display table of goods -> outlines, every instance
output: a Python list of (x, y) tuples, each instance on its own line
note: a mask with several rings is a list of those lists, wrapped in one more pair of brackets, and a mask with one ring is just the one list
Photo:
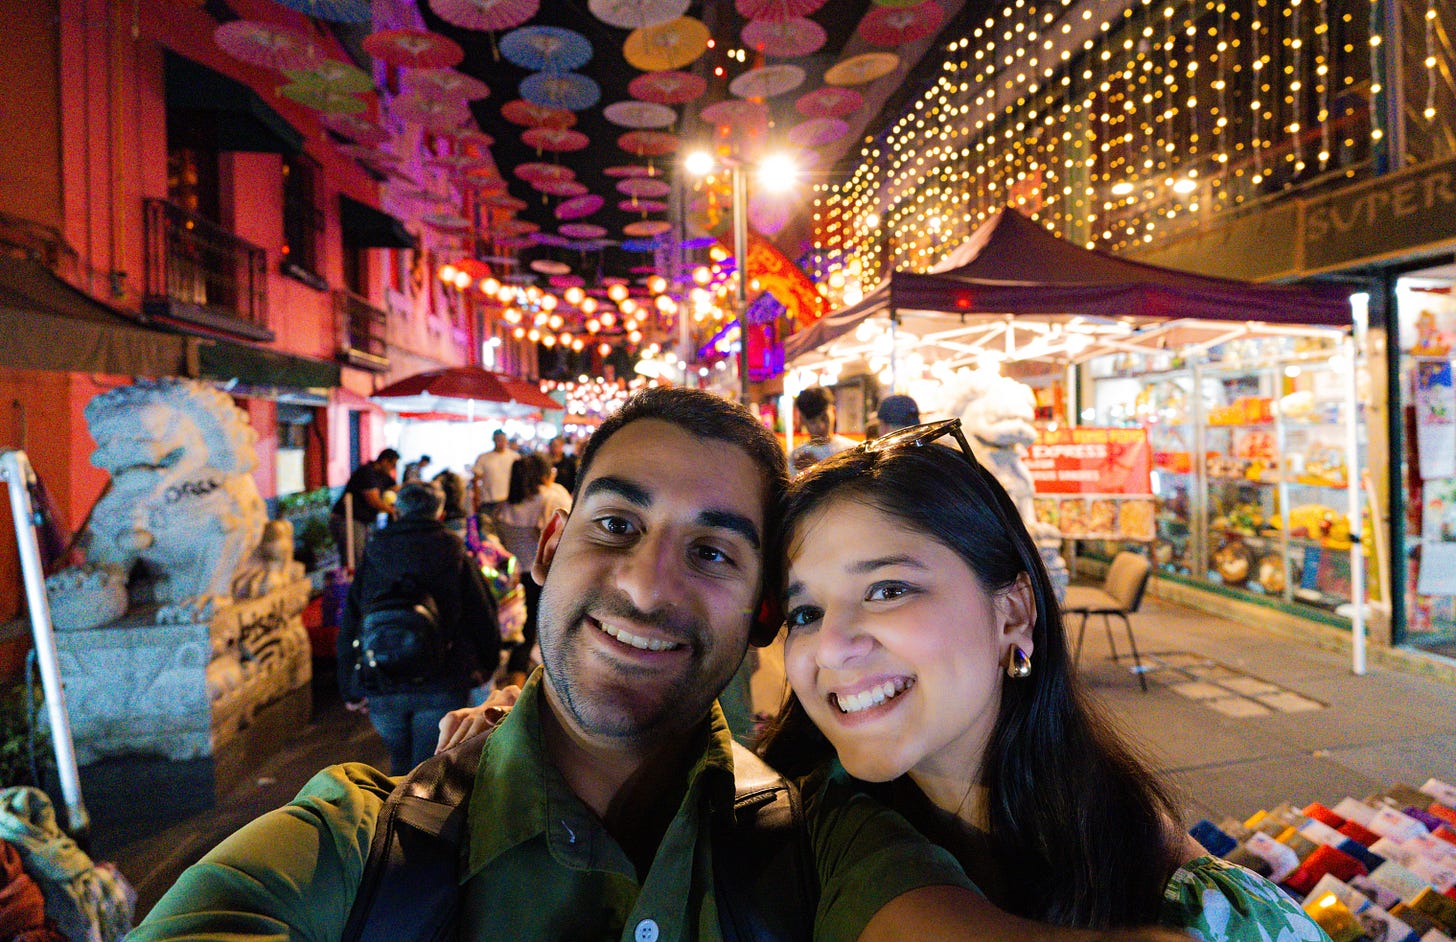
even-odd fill
[(1420, 789), (1400, 784), (1362, 800), (1347, 797), (1331, 807), (1315, 802), (1299, 808), (1286, 804), (1258, 812), (1246, 820), (1199, 821), (1189, 833), (1210, 852), (1263, 875), (1286, 890), (1336, 942), (1451, 942), (1456, 935), (1456, 785), (1430, 778)]

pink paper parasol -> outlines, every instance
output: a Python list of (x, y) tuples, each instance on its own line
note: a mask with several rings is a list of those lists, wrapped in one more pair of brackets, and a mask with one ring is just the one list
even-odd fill
[(623, 194), (637, 198), (654, 198), (666, 196), (671, 190), (670, 186), (665, 180), (646, 178), (631, 178), (619, 181), (616, 185), (616, 189)]
[(416, 93), (406, 93), (398, 96), (389, 104), (389, 111), (394, 117), (407, 123), (417, 124), (437, 133), (450, 131), (458, 128), (470, 118), (470, 112), (462, 101), (432, 99)]
[(321, 56), (311, 39), (305, 34), (285, 27), (259, 21), (237, 20), (220, 26), (214, 32), (214, 40), (217, 46), (233, 58), (246, 63), (280, 71), (310, 69)]
[(484, 99), (490, 94), (488, 86), (482, 81), (453, 69), (414, 69), (405, 75), (402, 85), (405, 91), (417, 92), (428, 97), (466, 101)]
[(462, 231), (470, 228), (471, 224), (470, 220), (456, 213), (444, 212), (427, 213), (420, 219), (428, 226), (445, 231)]
[(674, 152), (679, 146), (680, 142), (677, 136), (666, 132), (637, 130), (626, 132), (618, 138), (617, 143), (622, 150), (640, 157), (662, 156)]
[(805, 17), (814, 12), (824, 5), (825, 0), (736, 0), (735, 6), (740, 15), (749, 20), (767, 20), (773, 22), (779, 22), (798, 17)]
[(826, 71), (824, 75), (825, 84), (837, 86), (850, 86), (868, 83), (889, 74), (899, 67), (900, 60), (897, 54), (886, 52), (868, 52), (840, 61)]
[(549, 277), (548, 281), (550, 285), (556, 288), (561, 289), (584, 286), (585, 281), (581, 276), (568, 274), (566, 275), (554, 275)]
[(370, 55), (385, 62), (398, 66), (417, 69), (433, 69), (454, 67), (464, 59), (464, 52), (460, 45), (447, 37), (422, 30), (410, 29), (391, 29), (370, 34), (363, 39), (362, 48)]
[(588, 194), (565, 200), (556, 207), (555, 214), (558, 219), (565, 220), (580, 219), (593, 214), (602, 208), (604, 201), (603, 197), (595, 194)]
[(632, 237), (653, 237), (670, 231), (672, 227), (671, 223), (663, 220), (642, 220), (626, 224), (622, 230), (625, 235)]
[(637, 77), (628, 84), (628, 91), (633, 97), (644, 101), (666, 105), (682, 104), (697, 99), (706, 91), (706, 80), (694, 74), (680, 71), (656, 71)]
[(864, 100), (862, 94), (852, 89), (827, 86), (801, 96), (796, 102), (796, 109), (807, 118), (842, 118), (860, 108)]
[(573, 126), (577, 120), (576, 115), (571, 110), (541, 105), (521, 99), (517, 99), (503, 105), (501, 111), (503, 117), (515, 124), (531, 127), (545, 127), (568, 128)]
[(818, 51), (827, 41), (826, 31), (814, 21), (803, 17), (796, 17), (777, 22), (762, 20), (752, 20), (742, 30), (742, 39), (745, 46), (766, 56), (777, 57), (803, 57)]
[(540, 192), (553, 196), (574, 198), (588, 194), (588, 189), (586, 185), (575, 180), (533, 180), (530, 184)]
[(700, 114), (702, 120), (719, 127), (728, 128), (739, 133), (753, 133), (767, 128), (770, 120), (769, 110), (762, 102), (729, 99), (719, 102), (704, 109)]
[(672, 108), (655, 103), (640, 101), (619, 101), (606, 106), (603, 110), (603, 115), (609, 122), (626, 128), (649, 129), (669, 127), (676, 122), (677, 114)]
[(528, 264), (531, 269), (540, 273), (550, 275), (562, 275), (569, 274), (571, 270), (570, 265), (551, 259), (535, 259)]
[(538, 151), (561, 152), (571, 152), (583, 150), (590, 144), (588, 136), (576, 130), (547, 127), (532, 127), (523, 132), (521, 136), (522, 142)]
[(842, 138), (849, 130), (848, 122), (835, 118), (814, 118), (794, 126), (787, 133), (787, 139), (793, 144), (801, 148), (810, 149), (824, 146)]
[(629, 164), (627, 165), (618, 165), (606, 168), (602, 171), (606, 176), (614, 178), (643, 177), (659, 176), (661, 172), (647, 165)]
[(691, 0), (588, 0), (588, 6), (593, 15), (609, 25), (628, 30), (660, 24), (677, 18), (686, 13), (691, 4)]
[(655, 200), (637, 199), (621, 200), (617, 205), (620, 210), (631, 213), (649, 213), (666, 211), (668, 207), (667, 203)]
[(733, 95), (747, 99), (761, 99), (777, 96), (800, 86), (805, 81), (805, 71), (798, 66), (789, 64), (781, 64), (752, 69), (734, 78), (728, 88)]
[(370, 146), (382, 143), (389, 139), (389, 135), (382, 127), (370, 120), (359, 115), (337, 114), (323, 116), (322, 124), (329, 130), (358, 144)]
[(517, 165), (513, 171), (518, 178), (529, 182), (539, 180), (573, 180), (576, 172), (572, 169), (561, 165), (542, 162), (528, 162)]
[(528, 204), (506, 192), (484, 195), (479, 202), (483, 204), (502, 209), (517, 211), (525, 209)]
[(877, 6), (865, 15), (858, 28), (860, 35), (871, 44), (884, 47), (894, 47), (911, 43), (933, 35), (940, 27), (944, 19), (944, 10), (933, 0), (926, 0), (914, 6), (899, 8)]
[(607, 234), (607, 230), (599, 225), (587, 223), (568, 223), (560, 227), (559, 231), (561, 235), (576, 239), (590, 239), (601, 238)]
[(462, 28), (485, 31), (497, 31), (511, 29), (535, 16), (539, 9), (540, 0), (430, 0), (430, 8), (445, 21)]

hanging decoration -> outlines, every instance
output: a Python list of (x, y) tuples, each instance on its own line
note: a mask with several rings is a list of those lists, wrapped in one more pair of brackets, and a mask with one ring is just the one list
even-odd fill
[(564, 108), (539, 104), (522, 99), (517, 99), (503, 105), (501, 111), (502, 117), (511, 122), (520, 125), (565, 128), (573, 127), (577, 122), (577, 117), (572, 111)]
[(637, 198), (652, 198), (663, 197), (671, 193), (671, 186), (664, 180), (652, 178), (630, 178), (619, 181), (616, 185), (618, 192)]
[(735, 6), (739, 14), (749, 20), (763, 20), (771, 22), (780, 22), (799, 17), (806, 17), (815, 12), (824, 5), (825, 0), (736, 0)]
[(416, 29), (393, 29), (373, 33), (363, 38), (362, 47), (366, 53), (379, 60), (400, 67), (416, 69), (428, 69), (449, 68), (458, 64), (464, 59), (464, 52), (461, 46), (447, 37), (438, 34)]
[(588, 136), (576, 130), (547, 127), (534, 127), (523, 132), (521, 136), (522, 142), (538, 151), (557, 152), (573, 152), (585, 149), (590, 143)]
[(600, 195), (588, 194), (565, 200), (558, 205), (555, 210), (556, 217), (561, 220), (572, 220), (579, 219), (592, 215), (601, 209), (605, 201)]
[(889, 74), (899, 67), (900, 59), (896, 54), (885, 52), (872, 52), (861, 54), (838, 62), (824, 73), (824, 80), (827, 85), (838, 86), (848, 86), (864, 84), (876, 80)]
[(430, 0), (430, 7), (440, 18), (453, 25), (466, 29), (493, 32), (511, 29), (525, 22), (537, 14), (541, 0)]
[(425, 96), (464, 101), (480, 100), (490, 96), (489, 87), (482, 81), (453, 69), (442, 68), (438, 69), (417, 69), (409, 71), (402, 79), (401, 86), (405, 92), (415, 92)]
[(591, 108), (601, 99), (600, 87), (593, 79), (578, 73), (535, 72), (522, 80), (519, 89), (522, 99), (545, 107), (581, 111)]
[(499, 48), (502, 55), (511, 62), (525, 69), (544, 72), (563, 73), (582, 67), (590, 61), (593, 51), (591, 44), (583, 34), (565, 28), (550, 26), (528, 26), (516, 29), (502, 38)]
[(677, 150), (680, 142), (677, 136), (666, 132), (637, 130), (624, 133), (617, 140), (618, 146), (625, 151), (639, 157), (654, 157), (666, 155)]
[(214, 43), (230, 56), (242, 62), (278, 71), (297, 70), (310, 70), (320, 57), (319, 50), (307, 35), (289, 28), (259, 21), (237, 20), (219, 26), (214, 32)]
[(355, 114), (365, 111), (367, 106), (364, 100), (353, 95), (332, 90), (323, 85), (313, 82), (297, 81), (279, 88), (278, 93), (282, 96), (310, 108), (329, 114)]
[(935, 0), (926, 0), (913, 6), (899, 7), (877, 6), (864, 17), (858, 28), (859, 34), (872, 45), (890, 47), (907, 45), (929, 37), (939, 30), (944, 20), (944, 11)]
[(311, 85), (327, 91), (348, 94), (353, 94), (373, 90), (374, 86), (372, 78), (362, 70), (350, 64), (331, 59), (320, 59), (315, 62), (312, 67), (306, 70), (286, 70), (283, 74), (295, 83)]
[(588, 0), (588, 8), (594, 16), (611, 26), (628, 30), (653, 26), (676, 19), (686, 13), (691, 5), (691, 0)]
[(819, 51), (827, 40), (827, 33), (816, 21), (803, 17), (795, 17), (781, 21), (753, 20), (746, 24), (741, 35), (744, 46), (769, 57), (793, 58), (807, 56)]
[(677, 113), (671, 108), (664, 105), (642, 101), (620, 101), (607, 105), (603, 110), (603, 115), (609, 122), (623, 127), (653, 129), (673, 126), (677, 119)]
[(761, 99), (775, 97), (800, 86), (805, 81), (805, 71), (798, 66), (791, 63), (754, 68), (734, 78), (729, 86), (730, 92), (737, 97), (747, 99)]
[(795, 106), (797, 111), (806, 118), (842, 118), (858, 110), (863, 104), (864, 99), (861, 93), (849, 88), (826, 86), (801, 96), (796, 102)]
[(683, 104), (699, 98), (706, 90), (706, 80), (700, 76), (686, 72), (669, 70), (652, 72), (637, 77), (628, 84), (629, 94), (640, 100), (665, 105)]
[(647, 72), (680, 69), (699, 58), (707, 49), (710, 36), (708, 29), (701, 21), (684, 16), (661, 24), (637, 29), (630, 33), (624, 44), (623, 54), (630, 65)]
[(390, 114), (403, 122), (419, 125), (430, 132), (439, 133), (453, 131), (470, 120), (470, 112), (463, 102), (429, 98), (417, 93), (404, 93), (393, 99), (389, 106)]

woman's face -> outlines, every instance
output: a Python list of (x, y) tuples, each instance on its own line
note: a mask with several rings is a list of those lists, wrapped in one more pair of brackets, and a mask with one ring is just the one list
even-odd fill
[(1014, 643), (1031, 654), (1031, 627), (1020, 587), (992, 596), (956, 552), (905, 522), (853, 498), (832, 499), (798, 524), (791, 543), (785, 610), (787, 614), (786, 677), (814, 723), (828, 736), (849, 774), (866, 781), (887, 781), (909, 772), (918, 780), (931, 776), (965, 782), (968, 775), (976, 775), (995, 722), (1007, 652)]

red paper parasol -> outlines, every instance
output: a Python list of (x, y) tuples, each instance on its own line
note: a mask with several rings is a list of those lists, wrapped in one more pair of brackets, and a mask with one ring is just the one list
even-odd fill
[(603, 197), (595, 194), (577, 196), (564, 201), (555, 208), (555, 214), (558, 219), (565, 220), (579, 219), (593, 214), (602, 208), (604, 201)]
[(507, 191), (483, 196), (480, 201), (483, 204), (498, 208), (516, 211), (525, 209), (528, 204), (521, 200), (512, 196)]
[(622, 230), (625, 235), (638, 238), (649, 238), (671, 231), (672, 224), (664, 220), (642, 220), (626, 224)]
[(531, 181), (531, 185), (540, 192), (550, 195), (561, 197), (569, 197), (574, 198), (588, 194), (588, 187), (579, 181), (562, 179), (564, 180), (537, 180)]
[(445, 21), (462, 28), (485, 31), (497, 31), (511, 29), (535, 16), (539, 9), (540, 0), (430, 0), (430, 8)]
[(587, 223), (567, 223), (559, 228), (560, 235), (575, 239), (590, 239), (601, 238), (607, 234), (607, 230), (599, 225)]
[(706, 51), (710, 36), (707, 27), (698, 20), (684, 16), (658, 25), (636, 29), (628, 37), (623, 47), (623, 55), (632, 66), (645, 71), (675, 70), (693, 62)]
[(673, 152), (680, 146), (678, 136), (666, 132), (636, 130), (625, 133), (618, 138), (617, 143), (621, 149), (640, 157), (649, 157), (662, 156)]
[(214, 41), (219, 48), (239, 61), (280, 71), (310, 69), (320, 57), (319, 51), (307, 35), (285, 27), (257, 21), (238, 20), (219, 26), (214, 32)]
[(894, 47), (915, 42), (932, 35), (940, 28), (944, 19), (944, 10), (933, 0), (926, 0), (914, 6), (899, 8), (876, 6), (861, 21), (858, 30), (865, 40), (874, 45), (886, 47)]
[(801, 96), (796, 103), (796, 109), (807, 118), (842, 118), (862, 107), (864, 99), (861, 93), (852, 89), (827, 86)]
[(588, 0), (588, 6), (593, 15), (609, 25), (628, 30), (660, 24), (677, 18), (686, 13), (691, 4), (691, 0)]
[(603, 115), (609, 122), (623, 127), (641, 129), (649, 129), (670, 127), (676, 122), (677, 114), (672, 108), (655, 103), (640, 101), (620, 101), (606, 106), (603, 110)]
[(631, 199), (618, 202), (618, 208), (624, 212), (639, 213), (664, 212), (668, 207), (667, 203), (655, 200), (646, 200)]
[(741, 35), (745, 46), (766, 56), (777, 57), (803, 57), (818, 51), (827, 41), (826, 31), (814, 21), (804, 17), (796, 17), (777, 22), (762, 20), (751, 20), (744, 28)]
[(470, 118), (469, 108), (461, 101), (432, 99), (416, 93), (408, 93), (397, 96), (390, 104), (389, 111), (394, 117), (407, 123), (417, 124), (437, 133), (457, 129)]
[(530, 182), (540, 180), (570, 180), (575, 178), (575, 171), (567, 166), (542, 162), (528, 162), (517, 165), (513, 171), (518, 178)]
[(324, 116), (321, 122), (325, 128), (358, 144), (368, 146), (379, 144), (389, 140), (389, 134), (382, 127), (370, 120), (359, 115), (335, 114)]
[(733, 95), (747, 99), (761, 99), (777, 96), (800, 86), (805, 81), (805, 71), (798, 66), (789, 64), (781, 64), (752, 69), (734, 78), (728, 88)]
[(831, 118), (814, 118), (794, 126), (787, 133), (787, 139), (793, 144), (801, 148), (810, 149), (821, 147), (840, 139), (849, 131), (849, 124), (841, 119)]
[(473, 127), (463, 127), (456, 130), (439, 136), (449, 139), (459, 145), (466, 145), (481, 148), (488, 148), (496, 142), (492, 136)]
[(739, 133), (750, 134), (767, 128), (770, 121), (769, 109), (762, 103), (744, 100), (724, 100), (706, 108), (699, 114), (703, 121), (719, 127), (725, 127)]
[(561, 289), (572, 287), (583, 287), (586, 281), (580, 276), (567, 274), (568, 275), (556, 275), (550, 276), (548, 280), (549, 284), (556, 288)]
[(901, 64), (897, 54), (886, 52), (871, 52), (858, 55), (838, 62), (824, 73), (825, 84), (837, 86), (858, 85), (873, 81), (891, 73)]
[(736, 0), (736, 9), (745, 19), (778, 22), (798, 17), (805, 17), (819, 9), (826, 0)]
[(391, 29), (370, 34), (363, 39), (362, 46), (365, 52), (382, 61), (398, 66), (416, 69), (433, 69), (454, 67), (464, 59), (464, 52), (460, 45), (447, 37), (422, 30), (410, 29)]
[(614, 178), (645, 177), (659, 176), (659, 172), (648, 165), (630, 164), (628, 165), (618, 165), (606, 168), (602, 171), (606, 176)]
[(417, 92), (428, 97), (465, 101), (484, 99), (490, 94), (488, 86), (482, 81), (453, 69), (444, 68), (411, 70), (403, 79), (404, 91)]
[(562, 152), (571, 152), (583, 150), (590, 144), (588, 136), (576, 130), (547, 127), (532, 127), (523, 132), (521, 136), (522, 142), (539, 151)]
[(664, 180), (648, 178), (629, 178), (616, 183), (616, 189), (623, 194), (637, 198), (654, 198), (666, 196), (671, 190), (670, 185)]
[(576, 115), (571, 110), (541, 105), (521, 99), (517, 99), (503, 105), (501, 111), (503, 117), (515, 124), (531, 127), (545, 127), (568, 128), (573, 126), (577, 120)]
[(706, 80), (694, 74), (680, 71), (656, 71), (637, 77), (628, 84), (628, 91), (633, 97), (640, 100), (665, 105), (681, 104), (697, 99), (706, 91)]

